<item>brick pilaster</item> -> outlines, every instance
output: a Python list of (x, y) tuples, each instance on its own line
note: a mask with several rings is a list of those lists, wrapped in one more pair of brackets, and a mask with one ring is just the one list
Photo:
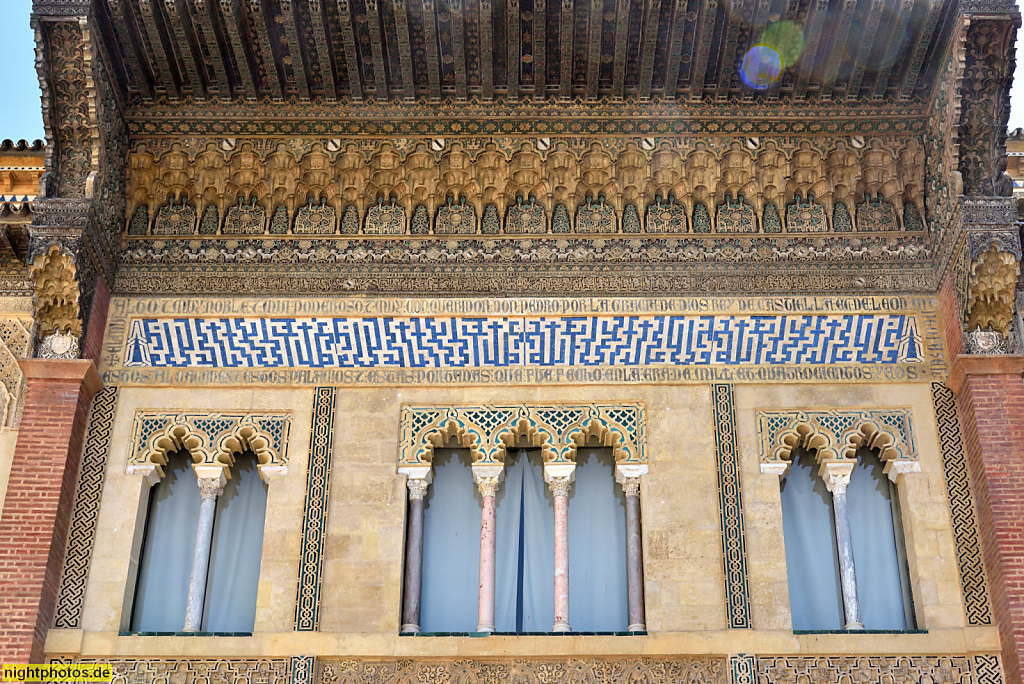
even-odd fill
[(996, 355), (958, 355), (954, 362), (949, 383), (957, 398), (963, 420), (965, 447), (976, 503), (982, 547), (994, 613), (998, 624), (1004, 665), (1009, 682), (1019, 682), (1024, 668), (1024, 383), (1022, 379), (1024, 356)]
[(11, 469), (6, 499), (0, 520), (0, 653), (6, 663), (43, 662), (46, 635), (53, 617), (90, 402), (102, 385), (93, 362), (86, 360), (58, 360), (26, 359), (19, 362), (27, 379), (27, 391), (23, 415)]

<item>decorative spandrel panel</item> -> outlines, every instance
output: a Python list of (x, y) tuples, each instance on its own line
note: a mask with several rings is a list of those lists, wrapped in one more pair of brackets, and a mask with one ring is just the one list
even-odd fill
[(343, 298), (314, 300), (114, 300), (103, 360), (104, 374), (120, 384), (172, 381), (201, 382), (292, 382), (326, 385), (351, 384), (605, 383), (658, 382), (846, 382), (919, 381), (946, 376), (944, 353), (934, 298), (846, 298), (810, 297), (762, 299), (637, 299), (403, 300)]

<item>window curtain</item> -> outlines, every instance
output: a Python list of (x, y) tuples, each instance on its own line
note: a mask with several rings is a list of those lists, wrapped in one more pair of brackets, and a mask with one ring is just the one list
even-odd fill
[(201, 498), (196, 478), (191, 467), (192, 459), (186, 450), (170, 456), (164, 468), (164, 477), (151, 490), (130, 627), (132, 631), (180, 632), (184, 626), (187, 599)]
[(543, 479), (543, 467), (541, 453), (521, 451), (518, 455), (509, 454), (506, 458), (506, 477), (497, 499), (496, 580), (495, 615), (496, 632), (550, 632), (554, 622), (554, 499)]
[(238, 456), (232, 470), (232, 474), (217, 502), (202, 628), (210, 632), (251, 632), (254, 628), (258, 583), (261, 560), (267, 501), (267, 489), (259, 474), (257, 457), (252, 451), (248, 451)]
[(628, 625), (626, 563), (625, 496), (614, 478), (614, 459), (610, 449), (581, 449), (577, 450), (577, 464), (574, 487), (570, 492), (569, 513), (570, 625), (574, 631), (623, 631)]
[(433, 459), (434, 476), (425, 498), (423, 555), (420, 624), (422, 632), (464, 632), (476, 630), (478, 611), (479, 555), (481, 510), (482, 503), (472, 476), (471, 458), (468, 450), (438, 450)]
[(898, 501), (892, 483), (883, 472), (883, 465), (873, 450), (862, 449), (857, 452), (857, 464), (851, 477), (847, 492), (861, 617), (866, 629), (903, 630), (913, 626), (912, 615), (908, 623), (909, 601), (909, 575), (907, 571), (905, 555), (899, 552), (904, 545), (898, 511)]
[(813, 453), (801, 449), (794, 451), (789, 472), (781, 480), (781, 499), (787, 572), (791, 606), (793, 630), (827, 630), (842, 629), (844, 625), (837, 545), (834, 529), (832, 498), (823, 481), (817, 474), (818, 465)]

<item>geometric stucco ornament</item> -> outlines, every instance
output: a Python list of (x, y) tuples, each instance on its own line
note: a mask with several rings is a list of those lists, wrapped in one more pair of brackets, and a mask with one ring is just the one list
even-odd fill
[(55, 332), (43, 338), (37, 351), (38, 358), (51, 359), (77, 359), (80, 355), (80, 351), (79, 342), (77, 336), (60, 332)]
[(965, 346), (969, 354), (1010, 354), (1009, 341), (1002, 333), (990, 330), (983, 330), (979, 327), (972, 331), (968, 331), (965, 336)]

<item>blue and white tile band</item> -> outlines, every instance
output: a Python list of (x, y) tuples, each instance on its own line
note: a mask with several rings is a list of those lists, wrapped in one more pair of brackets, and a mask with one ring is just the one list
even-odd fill
[(915, 316), (901, 313), (864, 313), (856, 314), (554, 316), (550, 317), (375, 316), (363, 317), (149, 317), (131, 319), (123, 366), (159, 368), (450, 368), (554, 366), (604, 367), (752, 365), (807, 365), (856, 364), (889, 365), (921, 363), (926, 359)]

